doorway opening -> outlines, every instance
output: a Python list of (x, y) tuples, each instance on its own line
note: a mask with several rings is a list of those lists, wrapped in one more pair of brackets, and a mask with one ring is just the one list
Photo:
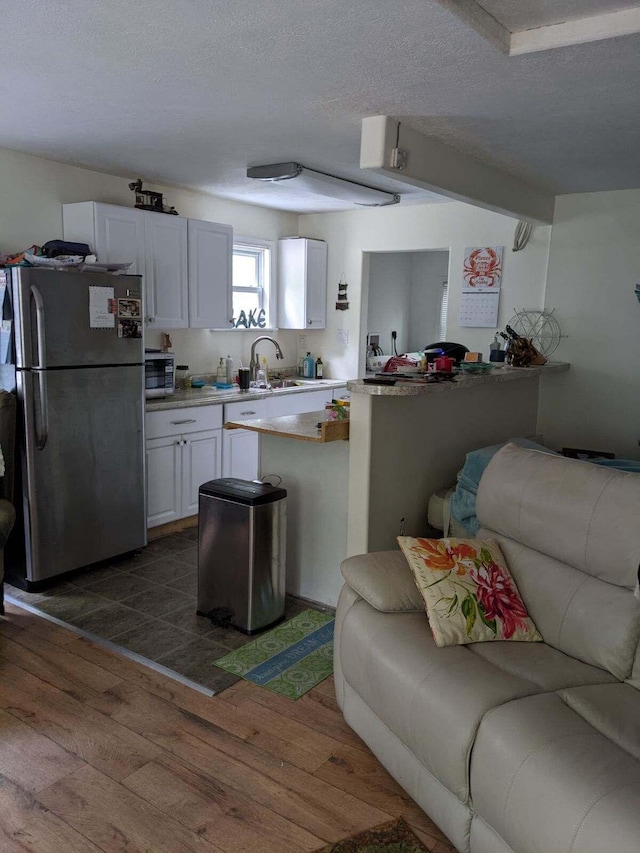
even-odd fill
[(416, 354), (432, 343), (446, 339), (449, 268), (449, 249), (436, 250), (391, 252), (369, 252), (364, 254), (361, 325), (362, 336), (359, 359), (359, 374), (381, 371), (387, 359), (396, 354)]

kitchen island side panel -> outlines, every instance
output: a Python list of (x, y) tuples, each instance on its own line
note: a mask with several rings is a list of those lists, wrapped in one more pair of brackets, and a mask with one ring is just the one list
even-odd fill
[(287, 489), (287, 516), (286, 587), (287, 593), (334, 607), (343, 582), (339, 566), (347, 555), (347, 500), (349, 453), (349, 441), (338, 441), (319, 444), (263, 434), (261, 440), (262, 476), (277, 474), (283, 478), (282, 486)]

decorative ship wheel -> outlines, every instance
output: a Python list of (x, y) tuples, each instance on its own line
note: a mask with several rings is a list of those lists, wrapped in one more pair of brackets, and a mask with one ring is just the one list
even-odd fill
[(548, 357), (557, 349), (563, 336), (560, 325), (553, 314), (555, 309), (550, 311), (546, 310), (523, 310), (515, 312), (508, 324), (515, 332), (524, 337), (530, 339), (538, 351)]

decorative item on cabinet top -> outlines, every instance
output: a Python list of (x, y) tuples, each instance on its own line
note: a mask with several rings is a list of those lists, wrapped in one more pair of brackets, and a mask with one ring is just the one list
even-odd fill
[(178, 215), (178, 211), (172, 206), (165, 205), (163, 202), (163, 194), (156, 192), (147, 190), (143, 190), (143, 182), (139, 177), (136, 181), (128, 184), (129, 189), (135, 193), (135, 207), (139, 209), (146, 210), (174, 215)]

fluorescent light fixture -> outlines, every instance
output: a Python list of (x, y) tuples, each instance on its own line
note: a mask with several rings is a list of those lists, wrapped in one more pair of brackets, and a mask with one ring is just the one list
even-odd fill
[(373, 207), (392, 205), (401, 202), (399, 194), (376, 189), (347, 179), (340, 178), (318, 171), (307, 168), (296, 162), (287, 162), (247, 168), (247, 177), (269, 182), (275, 182), (295, 180), (295, 188), (308, 192), (353, 203), (360, 206)]

